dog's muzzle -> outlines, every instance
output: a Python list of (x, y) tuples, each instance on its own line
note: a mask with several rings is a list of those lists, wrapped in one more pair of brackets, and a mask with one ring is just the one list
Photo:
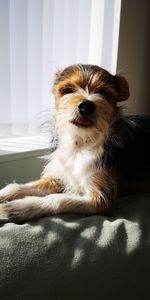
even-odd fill
[(95, 112), (96, 108), (96, 106), (94, 102), (89, 100), (84, 99), (84, 100), (81, 101), (78, 105), (78, 110), (81, 116), (85, 117), (89, 117), (90, 116)]
[(87, 128), (93, 126), (94, 122), (93, 119), (93, 115), (96, 109), (96, 107), (95, 103), (89, 100), (84, 99), (77, 105), (78, 113), (75, 119), (70, 122), (77, 126)]

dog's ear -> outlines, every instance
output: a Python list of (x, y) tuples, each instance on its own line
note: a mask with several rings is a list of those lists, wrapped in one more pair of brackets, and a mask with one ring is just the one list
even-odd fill
[(117, 103), (118, 102), (124, 101), (128, 99), (130, 95), (128, 82), (127, 81), (123, 76), (119, 75), (115, 75), (114, 78), (114, 85), (116, 93), (115, 99)]
[(59, 79), (62, 72), (63, 71), (58, 69), (55, 74), (55, 81), (56, 83)]

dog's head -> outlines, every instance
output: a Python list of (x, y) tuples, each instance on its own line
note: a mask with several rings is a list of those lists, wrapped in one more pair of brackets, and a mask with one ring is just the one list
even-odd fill
[(55, 81), (54, 83), (53, 92), (55, 96), (56, 106), (56, 129), (58, 134), (66, 129), (76, 134), (83, 135), (91, 139), (97, 139), (99, 136), (104, 137), (107, 135), (109, 126), (111, 122), (114, 118), (117, 110), (116, 105), (117, 102), (126, 100), (129, 96), (129, 91), (128, 84), (125, 78), (119, 75), (112, 75), (107, 71), (95, 65), (73, 65), (61, 71), (57, 72)]

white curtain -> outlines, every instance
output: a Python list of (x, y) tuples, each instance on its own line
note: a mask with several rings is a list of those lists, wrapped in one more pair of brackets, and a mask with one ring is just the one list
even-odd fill
[(50, 92), (54, 73), (58, 68), (62, 68), (68, 65), (78, 63), (91, 63), (100, 65), (115, 73), (116, 68), (119, 30), (121, 0), (0, 0), (0, 136), (24, 135), (31, 134), (37, 134), (41, 120), (42, 111), (49, 110), (50, 115), (53, 102), (52, 96)]

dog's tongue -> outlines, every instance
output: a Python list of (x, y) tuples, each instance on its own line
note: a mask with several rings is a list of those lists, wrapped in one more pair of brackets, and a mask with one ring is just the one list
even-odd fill
[(92, 124), (91, 121), (90, 121), (86, 119), (80, 119), (82, 118), (78, 119), (77, 123), (80, 125), (88, 126)]

